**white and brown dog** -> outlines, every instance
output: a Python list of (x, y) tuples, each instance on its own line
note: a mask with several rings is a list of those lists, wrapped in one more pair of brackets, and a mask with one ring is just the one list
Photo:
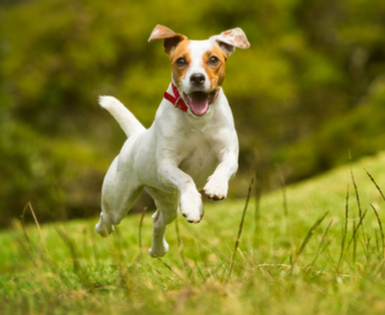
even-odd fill
[(157, 210), (153, 216), (153, 241), (150, 251), (152, 257), (163, 256), (169, 249), (164, 237), (166, 226), (174, 220), (179, 210), (188, 222), (199, 223), (203, 216), (202, 196), (199, 192), (202, 188), (208, 197), (215, 200), (222, 200), (227, 196), (228, 182), (236, 173), (238, 166), (238, 141), (231, 110), (221, 86), (225, 76), (225, 64), (228, 57), (237, 47), (245, 49), (250, 45), (243, 31), (239, 28), (232, 29), (202, 41), (194, 41), (163, 26), (157, 25), (151, 34), (149, 41), (162, 39), (165, 51), (172, 63), (172, 80), (157, 111), (154, 122), (149, 129), (145, 129), (135, 117), (117, 99), (107, 96), (100, 97), (100, 105), (109, 111), (118, 122), (128, 137), (120, 153), (112, 163), (105, 177), (102, 189), (102, 210), (96, 231), (103, 236), (107, 236), (122, 219), (144, 189), (154, 198)]

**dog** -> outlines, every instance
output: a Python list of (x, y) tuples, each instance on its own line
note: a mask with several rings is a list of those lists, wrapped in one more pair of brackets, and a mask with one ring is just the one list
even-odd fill
[(201, 189), (210, 199), (221, 200), (227, 197), (228, 182), (235, 174), (238, 168), (238, 140), (230, 107), (221, 86), (225, 77), (225, 65), (228, 57), (238, 48), (247, 49), (250, 45), (245, 34), (239, 27), (211, 37), (207, 40), (194, 41), (164, 26), (156, 25), (148, 41), (163, 40), (163, 47), (172, 64), (172, 80), (156, 113), (155, 120), (150, 128), (146, 129), (125, 106), (112, 96), (101, 96), (99, 102), (102, 107), (110, 112), (120, 125), (127, 137), (119, 155), (114, 159), (103, 181), (100, 221), (96, 224), (96, 231), (104, 237), (114, 231), (114, 225), (118, 225), (144, 189), (153, 197), (157, 209), (153, 216), (153, 239), (149, 254), (153, 257), (160, 257), (166, 254), (169, 247), (165, 239), (166, 226), (176, 218), (178, 211), (191, 223), (200, 223), (204, 213), (202, 203)]

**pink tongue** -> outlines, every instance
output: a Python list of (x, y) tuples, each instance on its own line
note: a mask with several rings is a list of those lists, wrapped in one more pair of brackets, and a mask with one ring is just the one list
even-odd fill
[(196, 115), (200, 116), (206, 113), (209, 107), (209, 98), (207, 94), (200, 92), (193, 92), (190, 96), (190, 105), (192, 112)]

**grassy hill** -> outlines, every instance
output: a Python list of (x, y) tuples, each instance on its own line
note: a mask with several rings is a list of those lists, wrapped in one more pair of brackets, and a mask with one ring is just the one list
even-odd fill
[[(125, 219), (111, 237), (103, 239), (93, 231), (97, 219), (24, 227), (22, 222), (15, 222), (14, 228), (0, 233), (1, 252), (0, 259), (0, 314), (228, 314), (383, 314), (385, 310), (384, 288), (385, 262), (384, 240), (381, 223), (385, 218), (384, 209), (385, 203), (379, 190), (385, 187), (385, 152), (375, 157), (366, 158), (355, 164), (338, 168), (324, 175), (264, 196), (259, 202), (252, 198), (246, 213), (239, 244), (234, 256), (235, 245), (246, 200), (230, 200), (206, 203), (204, 220), (199, 225), (190, 225), (181, 217), (167, 229), (167, 238), (171, 251), (161, 259), (152, 259), (147, 254), (150, 245), (152, 225), (150, 215), (145, 215), (140, 229), (141, 215), (132, 215)], [(32, 216), (32, 212), (29, 206), (24, 215)], [(375, 186), (367, 172), (373, 177), (380, 189)], [(35, 213), (38, 221), (40, 213)]]

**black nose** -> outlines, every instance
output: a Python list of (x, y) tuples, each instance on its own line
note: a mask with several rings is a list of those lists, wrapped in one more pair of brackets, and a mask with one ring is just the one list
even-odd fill
[(203, 84), (205, 81), (205, 76), (203, 74), (199, 73), (194, 73), (196, 74), (192, 74), (190, 78), (191, 83), (195, 85), (203, 85)]

